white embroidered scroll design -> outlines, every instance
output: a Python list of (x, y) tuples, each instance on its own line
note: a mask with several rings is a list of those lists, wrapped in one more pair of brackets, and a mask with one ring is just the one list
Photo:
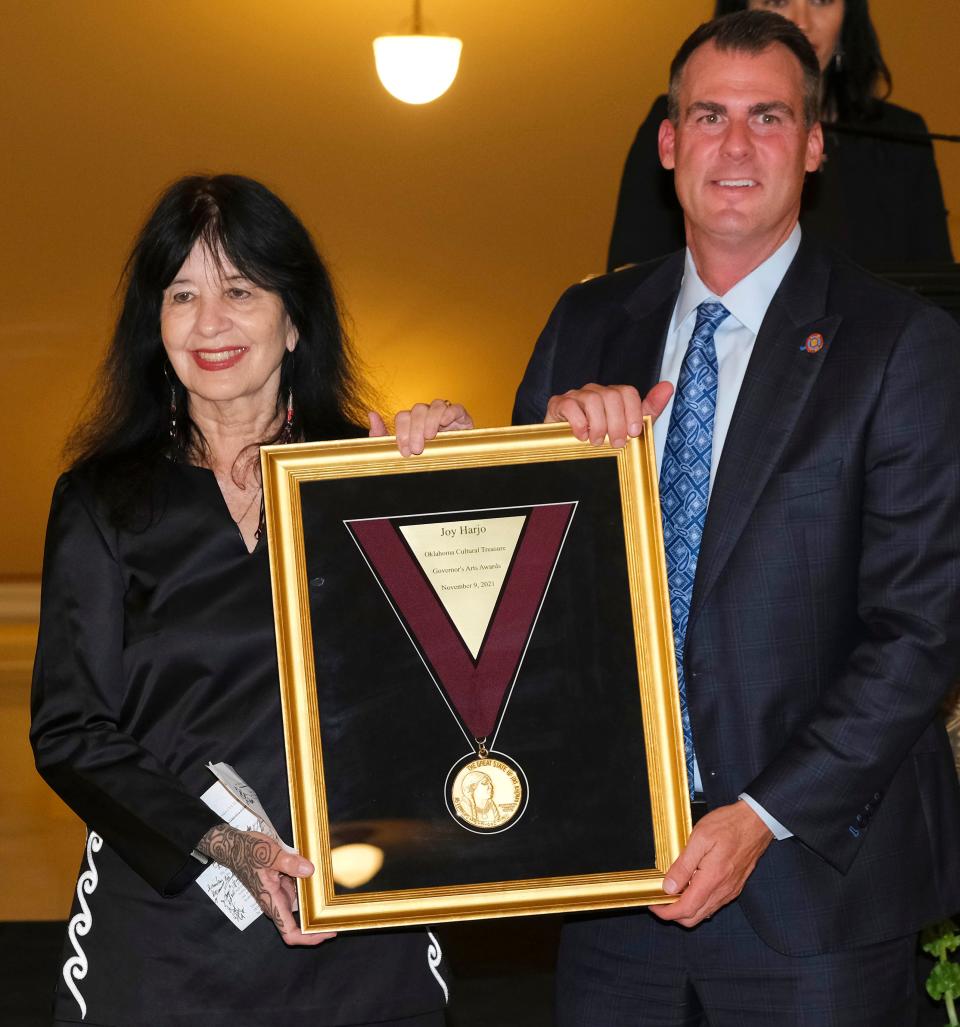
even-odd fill
[(439, 944), (433, 933), (427, 930), (426, 933), (431, 943), (428, 948), (427, 955), (429, 969), (442, 988), (445, 998), (445, 1003), (449, 1003), (449, 992), (447, 984), (439, 970), (443, 955)]
[(81, 874), (77, 883), (77, 896), (81, 911), (72, 917), (68, 926), (68, 938), (76, 954), (65, 962), (62, 973), (64, 981), (78, 1003), (83, 1020), (86, 1015), (86, 1003), (75, 982), (85, 978), (88, 970), (88, 959), (77, 938), (86, 936), (92, 927), (93, 919), (86, 897), (95, 891), (99, 879), (92, 853), (99, 852), (103, 844), (103, 839), (95, 832), (89, 831), (86, 849), (86, 858), (88, 869)]

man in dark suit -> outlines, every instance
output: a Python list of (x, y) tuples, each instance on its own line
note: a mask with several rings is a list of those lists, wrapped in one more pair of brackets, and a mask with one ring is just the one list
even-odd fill
[(818, 168), (822, 152), (816, 56), (802, 33), (776, 14), (750, 11), (701, 26), (681, 48), (671, 67), (670, 118), (660, 127), (660, 160), (673, 170), (686, 224), (687, 251), (573, 287), (561, 298), (537, 344), (517, 396), (515, 421), (568, 421), (580, 439), (621, 444), (653, 415), (689, 779), (698, 823), (664, 882), (677, 901), (647, 910), (574, 920), (565, 927), (558, 970), (558, 1022), (593, 1027), (639, 1024), (904, 1026), (914, 1017), (913, 952), (918, 929), (960, 907), (960, 798), (946, 735), (935, 713), (960, 664), (960, 334), (952, 319), (801, 237), (797, 222), (804, 174)]

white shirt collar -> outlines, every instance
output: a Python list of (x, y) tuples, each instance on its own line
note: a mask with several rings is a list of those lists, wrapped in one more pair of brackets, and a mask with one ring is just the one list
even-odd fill
[(717, 297), (699, 277), (689, 246), (686, 250), (684, 274), (670, 330), (675, 332), (702, 302), (719, 299), (736, 320), (756, 337), (771, 301), (799, 248), (802, 230), (797, 223), (785, 242), (759, 266), (738, 282), (721, 297)]

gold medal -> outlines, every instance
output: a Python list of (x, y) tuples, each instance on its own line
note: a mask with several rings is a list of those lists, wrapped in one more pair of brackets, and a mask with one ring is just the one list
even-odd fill
[(525, 808), (527, 795), (524, 775), (519, 766), (511, 765), (502, 754), (483, 750), (483, 755), (472, 755), (454, 765), (447, 778), (447, 805), (452, 816), (464, 827), (478, 833), (493, 833), (508, 829), (519, 817)]

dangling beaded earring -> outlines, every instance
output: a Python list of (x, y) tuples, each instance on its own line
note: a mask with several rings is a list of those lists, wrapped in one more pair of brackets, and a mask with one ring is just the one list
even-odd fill
[(834, 63), (834, 70), (837, 72), (841, 72), (843, 67), (844, 50), (838, 45), (833, 57)]
[(294, 414), (293, 405), (292, 388), (288, 388), (288, 394), (285, 421), (280, 436), (280, 444), (287, 444), (291, 442), (293, 434), (293, 426)]
[(177, 407), (175, 386), (166, 365), (164, 365), (164, 374), (170, 389), (169, 422), (169, 436), (175, 447), (178, 442), (177, 419)]

